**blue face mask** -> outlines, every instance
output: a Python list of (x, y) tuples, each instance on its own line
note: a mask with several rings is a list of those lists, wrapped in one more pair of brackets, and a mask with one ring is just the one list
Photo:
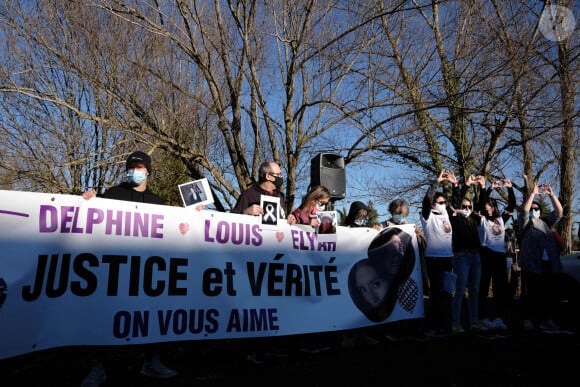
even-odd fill
[(396, 214), (392, 216), (392, 219), (395, 224), (401, 224), (405, 219), (406, 218), (402, 215), (400, 214)]
[(326, 209), (326, 205), (324, 204), (317, 204), (316, 207), (317, 211), (325, 211)]
[(533, 208), (530, 212), (530, 218), (534, 219), (535, 218), (539, 218), (540, 214), (540, 210), (533, 210)]
[(130, 184), (135, 185), (139, 185), (144, 182), (147, 178), (147, 173), (144, 171), (134, 170), (130, 170), (128, 171), (127, 172), (127, 178)]

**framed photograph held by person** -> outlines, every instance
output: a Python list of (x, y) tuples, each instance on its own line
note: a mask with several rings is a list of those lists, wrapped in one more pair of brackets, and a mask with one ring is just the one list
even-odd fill
[(332, 242), (336, 241), (337, 222), (338, 216), (336, 211), (321, 211), (316, 214), (321, 224), (316, 228), (316, 232), (318, 241), (325, 242)]
[(213, 196), (209, 187), (209, 184), (206, 178), (201, 179), (185, 183), (178, 185), (178, 186), (183, 203), (184, 207), (187, 207), (195, 205), (196, 206), (200, 204), (206, 205), (214, 202)]

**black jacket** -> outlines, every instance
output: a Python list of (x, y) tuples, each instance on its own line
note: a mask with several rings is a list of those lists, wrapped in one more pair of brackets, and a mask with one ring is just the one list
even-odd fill
[(359, 201), (356, 201), (352, 203), (350, 207), (349, 212), (345, 220), (345, 226), (356, 227), (355, 220), (358, 213), (361, 209), (367, 210), (368, 213), (368, 208), (364, 203)]
[(134, 190), (132, 186), (128, 182), (124, 182), (116, 186), (112, 187), (103, 193), (100, 197), (108, 199), (121, 200), (135, 202), (140, 202), (144, 203), (164, 205), (164, 201), (157, 195), (151, 191), (147, 188), (145, 191), (141, 192)]

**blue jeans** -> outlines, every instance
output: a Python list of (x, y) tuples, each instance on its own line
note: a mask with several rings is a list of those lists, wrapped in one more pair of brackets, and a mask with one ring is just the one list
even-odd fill
[(466, 289), (468, 290), (468, 313), (470, 325), (478, 321), (478, 297), (481, 275), (481, 260), (479, 251), (460, 251), (455, 253), (452, 259), (453, 270), (457, 275), (456, 291), (452, 303), (452, 321), (455, 326), (461, 324), (461, 311)]

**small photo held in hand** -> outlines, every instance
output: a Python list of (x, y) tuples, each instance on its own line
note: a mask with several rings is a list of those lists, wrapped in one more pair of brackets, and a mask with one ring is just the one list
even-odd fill
[(317, 237), (319, 241), (336, 241), (337, 221), (337, 211), (321, 211), (316, 214), (320, 222), (320, 224), (316, 230)]
[(209, 187), (209, 184), (206, 178), (201, 179), (178, 185), (178, 186), (183, 203), (184, 207), (196, 206), (200, 204), (206, 205), (214, 202), (213, 196)]

